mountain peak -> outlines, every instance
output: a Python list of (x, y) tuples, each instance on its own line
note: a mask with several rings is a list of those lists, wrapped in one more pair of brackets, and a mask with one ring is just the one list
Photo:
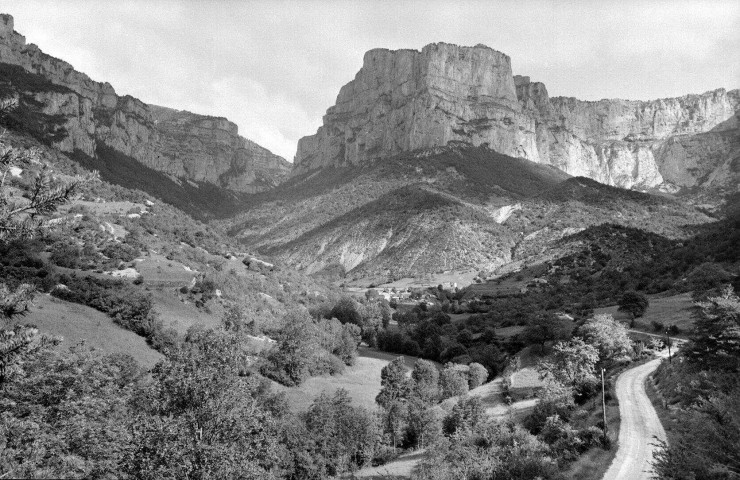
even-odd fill
[(564, 97), (550, 98), (544, 83), (532, 82), (529, 76), (512, 75), (510, 56), (482, 44), (469, 47), (440, 42), (427, 45), (420, 50), (372, 49), (365, 54), (362, 67), (353, 80), (341, 88), (335, 105), (327, 110), (322, 127), (315, 134), (299, 140), (293, 173), (329, 166), (355, 165), (404, 152), (462, 142), (476, 146), (485, 146), (499, 153), (555, 166), (571, 175), (588, 177), (604, 183), (625, 188), (675, 190), (707, 184), (727, 186), (738, 183), (731, 176), (713, 175), (740, 147), (737, 137), (722, 132), (737, 131), (737, 122), (733, 120), (740, 108), (737, 91), (716, 90), (705, 94), (650, 101), (605, 100), (590, 102)]

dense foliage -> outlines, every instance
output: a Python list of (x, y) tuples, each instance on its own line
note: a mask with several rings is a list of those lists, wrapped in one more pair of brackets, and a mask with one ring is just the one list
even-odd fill
[(740, 454), (737, 447), (740, 442), (740, 349), (740, 300), (731, 287), (726, 287), (721, 293), (697, 304), (699, 308), (694, 335), (688, 346), (684, 348), (674, 362), (661, 365), (655, 375), (656, 386), (665, 405), (674, 412), (675, 421), (669, 432), (669, 444), (662, 446), (655, 455), (655, 470), (659, 478), (669, 480), (740, 479)]

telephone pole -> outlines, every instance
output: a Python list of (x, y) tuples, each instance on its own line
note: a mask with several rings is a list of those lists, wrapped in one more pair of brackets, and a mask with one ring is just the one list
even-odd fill
[(668, 348), (669, 358), (669, 363), (672, 363), (671, 349), (672, 339), (670, 338), (668, 330), (667, 329), (665, 333), (666, 337), (666, 341), (665, 342)]
[(604, 428), (604, 439), (605, 445), (607, 440), (607, 433), (608, 429), (607, 424), (606, 408), (605, 399), (605, 386), (604, 375), (605, 369), (601, 367), (601, 372), (602, 394), (603, 420)]

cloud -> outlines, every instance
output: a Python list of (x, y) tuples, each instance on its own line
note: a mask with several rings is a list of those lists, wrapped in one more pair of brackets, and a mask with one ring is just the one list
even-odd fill
[(242, 135), (291, 160), (299, 137), (315, 133), (327, 108), (333, 104), (341, 86), (350, 81), (361, 66), (364, 52), (374, 47), (419, 49), (430, 42), (443, 41), (466, 45), (482, 43), (510, 55), (514, 71), (545, 83), (551, 95), (567, 95), (589, 100), (604, 98), (648, 99), (703, 92), (717, 87), (738, 88), (740, 76), (740, 56), (729, 53), (740, 51), (740, 4), (736, 1), (685, 1), (631, 0), (590, 2), (585, 0), (465, 1), (422, 0), (389, 2), (344, 0), (304, 1), (167, 1), (123, 0), (108, 2), (85, 0), (5, 0), (2, 7), (15, 16), (17, 30), (48, 53), (64, 59), (97, 80), (110, 82), (120, 93), (133, 95), (150, 103), (228, 118), (238, 124)]

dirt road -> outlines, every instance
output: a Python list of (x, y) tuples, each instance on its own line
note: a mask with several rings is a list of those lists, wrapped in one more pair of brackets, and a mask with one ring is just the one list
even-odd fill
[(667, 436), (645, 391), (645, 383), (647, 378), (658, 366), (663, 359), (656, 359), (626, 371), (619, 376), (616, 385), (616, 393), (618, 398), (621, 423), (618, 442), (618, 450), (616, 456), (605, 475), (603, 480), (646, 480), (651, 478), (651, 468), (652, 454), (654, 449), (655, 437), (665, 441)]

